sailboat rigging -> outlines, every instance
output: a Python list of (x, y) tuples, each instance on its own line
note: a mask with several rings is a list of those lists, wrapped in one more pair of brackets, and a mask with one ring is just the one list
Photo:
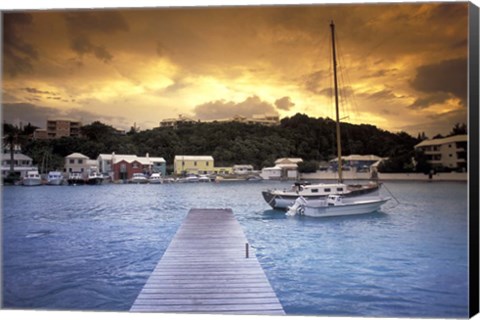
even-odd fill
[(337, 146), (338, 168), (338, 174), (339, 178), (338, 179), (339, 183), (343, 183), (342, 168), (342, 158), (341, 141), (340, 120), (339, 111), (338, 90), (337, 67), (336, 55), (335, 38), (335, 26), (332, 19), (330, 26), (331, 27), (332, 45), (333, 63), (334, 85), (335, 104), (336, 116), (336, 136)]
[(272, 208), (285, 210), (295, 204), (297, 198), (301, 197), (305, 200), (325, 200), (333, 195), (338, 196), (347, 197), (351, 200), (361, 197), (370, 197), (378, 194), (379, 187), (379, 183), (370, 183), (366, 185), (354, 184), (356, 185), (347, 185), (343, 183), (341, 138), (338, 89), (337, 66), (335, 40), (335, 26), (332, 20), (330, 24), (332, 42), (333, 64), (334, 87), (336, 120), (336, 137), (338, 164), (338, 183), (326, 183), (310, 184), (298, 182), (294, 184), (290, 190), (285, 190), (271, 189), (262, 191), (263, 198)]

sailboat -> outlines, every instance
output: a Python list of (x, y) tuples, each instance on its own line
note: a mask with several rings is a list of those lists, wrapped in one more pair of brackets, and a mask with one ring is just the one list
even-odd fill
[(359, 184), (346, 184), (343, 182), (342, 163), (342, 152), (340, 134), (340, 121), (338, 91), (337, 68), (335, 41), (335, 26), (332, 20), (330, 25), (331, 29), (333, 57), (334, 83), (335, 104), (336, 116), (336, 136), (338, 163), (338, 183), (325, 183), (311, 184), (298, 182), (293, 185), (291, 189), (287, 190), (271, 189), (262, 191), (263, 199), (274, 209), (278, 209), (285, 210), (294, 205), (295, 201), (301, 196), (305, 201), (314, 200), (326, 200), (329, 196), (336, 195), (342, 196), (342, 198), (353, 198), (379, 196), (379, 186), (378, 182), (372, 182), (363, 185)]

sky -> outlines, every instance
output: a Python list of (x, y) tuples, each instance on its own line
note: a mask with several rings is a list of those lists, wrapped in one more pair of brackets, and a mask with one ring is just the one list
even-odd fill
[(251, 6), (71, 10), (20, 10), (3, 12), (2, 39), (2, 114), (4, 122), (31, 124), (45, 128), (46, 119), (75, 119), (86, 124), (97, 120), (127, 131), (135, 123), (141, 130), (157, 127), (162, 119), (176, 117), (180, 114), (199, 120), (225, 119), (238, 115), (249, 117), (258, 114), (278, 114), (281, 118), (303, 113), (313, 117), (335, 117), (332, 69), (331, 20), (335, 23), (340, 92), (340, 115), (342, 121), (358, 124), (370, 124), (392, 132), (406, 131), (414, 136), (423, 131), (430, 137), (439, 134), (448, 134), (455, 123), (467, 123), (467, 99), (468, 3), (417, 3), (281, 5)]

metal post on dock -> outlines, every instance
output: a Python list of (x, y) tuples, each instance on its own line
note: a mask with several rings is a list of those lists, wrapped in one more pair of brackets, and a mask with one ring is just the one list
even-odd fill
[(246, 257), (248, 260), (249, 256), (249, 244), (247, 243), (245, 243), (245, 251)]

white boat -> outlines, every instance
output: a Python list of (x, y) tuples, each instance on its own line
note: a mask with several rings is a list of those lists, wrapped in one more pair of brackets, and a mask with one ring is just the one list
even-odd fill
[(302, 215), (312, 217), (324, 217), (339, 216), (365, 214), (375, 212), (379, 210), (383, 204), (390, 200), (389, 196), (384, 198), (379, 196), (375, 197), (365, 197), (360, 199), (348, 198), (338, 195), (330, 195), (324, 200), (307, 200), (303, 197), (298, 197), (294, 204), (289, 209), (286, 214), (287, 216)]
[(148, 183), (148, 180), (146, 176), (142, 173), (133, 173), (133, 175), (131, 179), (130, 178), (130, 183), (141, 184)]
[(38, 171), (27, 171), (27, 173), (25, 177), (23, 179), (22, 184), (25, 186), (37, 186), (41, 185), (41, 178)]
[(297, 182), (289, 189), (271, 189), (262, 191), (262, 195), (265, 201), (274, 209), (279, 209), (284, 210), (293, 205), (296, 199), (301, 196), (308, 200), (325, 200), (330, 195), (341, 195), (345, 197), (354, 198), (369, 196), (374, 196), (379, 194), (379, 183), (372, 183), (361, 185), (349, 185), (342, 183), (324, 183), (310, 184), (307, 182)]
[(210, 176), (209, 178), (207, 175), (201, 175), (199, 176), (198, 177), (198, 182), (211, 182)]
[(68, 183), (68, 185), (83, 185), (85, 184), (85, 180), (83, 174), (84, 173), (77, 172), (73, 172), (71, 173), (70, 173), (67, 181)]
[(51, 171), (48, 173), (47, 180), (47, 184), (50, 185), (62, 185), (62, 184), (64, 180), (63, 175), (61, 172), (57, 171)]
[(177, 181), (183, 183), (194, 183), (199, 182), (199, 177), (196, 175), (192, 174), (188, 174), (186, 177), (178, 179)]
[(104, 180), (104, 176), (101, 174), (95, 171), (93, 171), (89, 173), (87, 180), (87, 184), (92, 185), (98, 185), (102, 184)]
[(149, 178), (148, 181), (149, 183), (154, 184), (159, 184), (163, 183), (163, 180), (160, 173), (152, 173)]
[[(331, 195), (340, 195), (353, 198), (365, 197), (367, 195), (378, 195), (378, 191), (380, 184), (377, 182), (371, 182), (365, 185), (355, 184), (357, 185), (348, 185), (343, 183), (342, 166), (342, 153), (341, 144), (338, 90), (336, 53), (335, 44), (335, 29), (333, 21), (330, 23), (332, 37), (333, 63), (334, 86), (335, 98), (336, 122), (336, 135), (337, 157), (339, 165), (338, 168), (338, 183), (330, 184), (325, 183), (308, 185), (300, 183), (295, 184), (290, 190), (278, 190), (274, 189), (268, 190), (262, 192), (265, 201), (274, 209), (286, 209), (294, 203), (297, 198), (301, 196), (308, 200), (324, 200)], [(275, 169), (275, 167), (266, 169)]]

